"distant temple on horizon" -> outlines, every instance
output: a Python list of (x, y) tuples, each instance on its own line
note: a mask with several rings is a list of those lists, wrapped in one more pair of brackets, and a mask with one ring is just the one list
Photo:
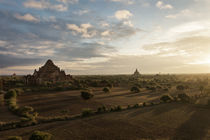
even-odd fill
[(45, 64), (45, 65), (40, 68), (39, 68), (38, 72), (35, 68), (33, 75), (29, 75), (25, 76), (25, 80), (26, 84), (30, 85), (41, 84), (45, 83), (46, 82), (56, 83), (57, 82), (69, 81), (73, 79), (74, 78), (70, 75), (66, 75), (64, 70), (60, 70), (60, 68), (54, 64), (52, 60), (49, 59)]
[(137, 68), (132, 76), (133, 77), (137, 78), (141, 76), (141, 75), (138, 70)]

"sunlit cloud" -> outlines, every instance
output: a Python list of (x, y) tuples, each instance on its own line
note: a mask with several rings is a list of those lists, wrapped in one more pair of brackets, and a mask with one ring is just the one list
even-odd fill
[(156, 7), (158, 7), (160, 9), (173, 9), (173, 6), (169, 4), (165, 4), (163, 1), (159, 1), (156, 3)]
[(130, 11), (126, 10), (120, 10), (115, 12), (115, 17), (119, 20), (129, 19), (129, 18), (133, 16), (133, 15)]
[(18, 14), (13, 15), (16, 16), (14, 17), (20, 20), (23, 20), (31, 22), (38, 22), (41, 20), (39, 18), (35, 17), (30, 14), (28, 14), (22, 15)]
[(31, 0), (29, 0), (23, 3), (24, 7), (28, 8), (41, 9), (47, 9), (59, 11), (61, 12), (66, 11), (68, 10), (68, 6), (63, 4), (53, 4), (48, 1), (43, 0), (39, 1)]

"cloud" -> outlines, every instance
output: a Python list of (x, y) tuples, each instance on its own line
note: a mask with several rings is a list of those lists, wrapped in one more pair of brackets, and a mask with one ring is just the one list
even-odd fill
[(37, 1), (33, 0), (29, 0), (23, 3), (24, 7), (28, 8), (41, 9), (46, 9), (55, 10), (61, 12), (66, 11), (68, 10), (68, 6), (61, 4), (51, 4), (50, 2), (43, 0)]
[(0, 54), (0, 68), (4, 68), (12, 66), (25, 65), (31, 65), (40, 63), (40, 62), (44, 60), (37, 58), (27, 58), (29, 59), (17, 57), (8, 55), (4, 55)]
[(40, 19), (36, 17), (31, 15), (32, 14), (19, 15), (21, 14), (15, 14), (14, 17), (20, 20), (22, 20), (32, 22), (39, 22), (40, 20)]
[(198, 60), (203, 59), (209, 56), (210, 50), (209, 46), (210, 42), (210, 38), (205, 36), (191, 36), (193, 37), (188, 37), (182, 38), (172, 42), (163, 42), (152, 44), (146, 45), (142, 48), (145, 49), (147, 51), (151, 52), (151, 51), (155, 52), (154, 54), (159, 56), (162, 57), (173, 56), (177, 56), (177, 59), (179, 59), (179, 57), (184, 57), (188, 64)]
[(101, 36), (110, 36), (110, 32), (111, 31), (107, 30), (103, 32), (102, 31)]
[[(107, 54), (109, 54), (116, 51), (113, 46), (110, 46), (108, 45), (95, 42), (91, 42), (93, 43), (83, 43), (79, 45), (81, 46), (76, 46), (76, 44), (75, 43), (75, 47), (68, 47), (60, 48), (56, 50), (56, 54), (60, 60), (75, 60), (73, 61), (84, 60), (86, 58), (91, 59), (89, 58), (100, 57), (107, 57)], [(63, 55), (61, 57), (60, 53), (61, 54)], [(59, 57), (60, 56), (60, 59)]]
[(135, 0), (109, 0), (112, 2), (120, 2), (125, 4), (129, 4), (130, 5), (135, 3)]
[(7, 43), (7, 41), (0, 40), (0, 46), (5, 46)]
[(156, 4), (156, 7), (160, 9), (173, 9), (173, 6), (169, 4), (164, 4), (164, 2), (160, 1), (159, 0)]
[(82, 16), (80, 15), (83, 15), (89, 13), (89, 10), (81, 10), (73, 12), (74, 14)]
[(171, 14), (166, 16), (165, 17), (169, 19), (176, 19), (182, 17), (187, 18), (185, 17), (190, 17), (194, 18), (194, 17), (199, 15), (199, 14), (194, 12), (189, 9), (185, 9), (183, 10), (182, 10), (179, 12), (175, 14)]
[(124, 20), (128, 19), (134, 15), (129, 11), (127, 10), (118, 10), (120, 11), (116, 11), (115, 14), (115, 18), (119, 20)]
[(78, 34), (81, 34), (82, 36), (82, 37), (86, 38), (90, 38), (96, 35), (96, 32), (94, 31), (88, 31), (91, 27), (92, 29), (92, 25), (88, 23), (84, 24), (80, 24), (82, 25), (78, 26), (75, 24), (66, 24), (67, 28), (68, 29), (74, 32), (72, 33), (76, 35)]
[(80, 1), (78, 0), (57, 0), (55, 1), (61, 2), (67, 4), (67, 3), (72, 4), (78, 3)]

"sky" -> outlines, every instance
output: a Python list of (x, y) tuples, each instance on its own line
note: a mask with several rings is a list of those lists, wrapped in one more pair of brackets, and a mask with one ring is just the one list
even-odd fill
[(210, 73), (210, 0), (20, 0), (0, 0), (0, 75), (17, 74), (32, 74), (34, 70), (39, 68), (50, 58), (53, 62), (67, 73), (74, 75), (115, 74), (129, 74), (134, 72), (137, 67), (141, 73), (155, 73)]

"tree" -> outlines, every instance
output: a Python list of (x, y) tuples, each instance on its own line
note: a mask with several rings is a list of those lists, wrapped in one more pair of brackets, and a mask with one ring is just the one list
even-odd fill
[(91, 91), (81, 91), (81, 97), (85, 100), (87, 100), (93, 98), (94, 95), (93, 95)]
[(172, 99), (174, 98), (169, 95), (164, 95), (162, 96), (161, 96), (160, 100), (164, 102), (168, 102), (174, 100)]
[(202, 94), (204, 90), (204, 86), (200, 86), (199, 89), (201, 93)]
[(106, 87), (104, 87), (103, 90), (105, 93), (109, 93), (110, 92), (110, 88)]
[(139, 93), (140, 91), (141, 90), (137, 87), (135, 86), (131, 88), (130, 91), (135, 93)]
[(37, 131), (33, 132), (29, 140), (51, 140), (52, 139), (52, 135), (49, 133), (40, 131)]
[(4, 96), (4, 99), (7, 99), (16, 98), (17, 95), (15, 90), (14, 89), (10, 89)]
[(185, 93), (180, 93), (182, 94), (178, 94), (178, 98), (182, 99), (180, 100), (184, 102), (189, 102), (190, 101), (190, 97)]

